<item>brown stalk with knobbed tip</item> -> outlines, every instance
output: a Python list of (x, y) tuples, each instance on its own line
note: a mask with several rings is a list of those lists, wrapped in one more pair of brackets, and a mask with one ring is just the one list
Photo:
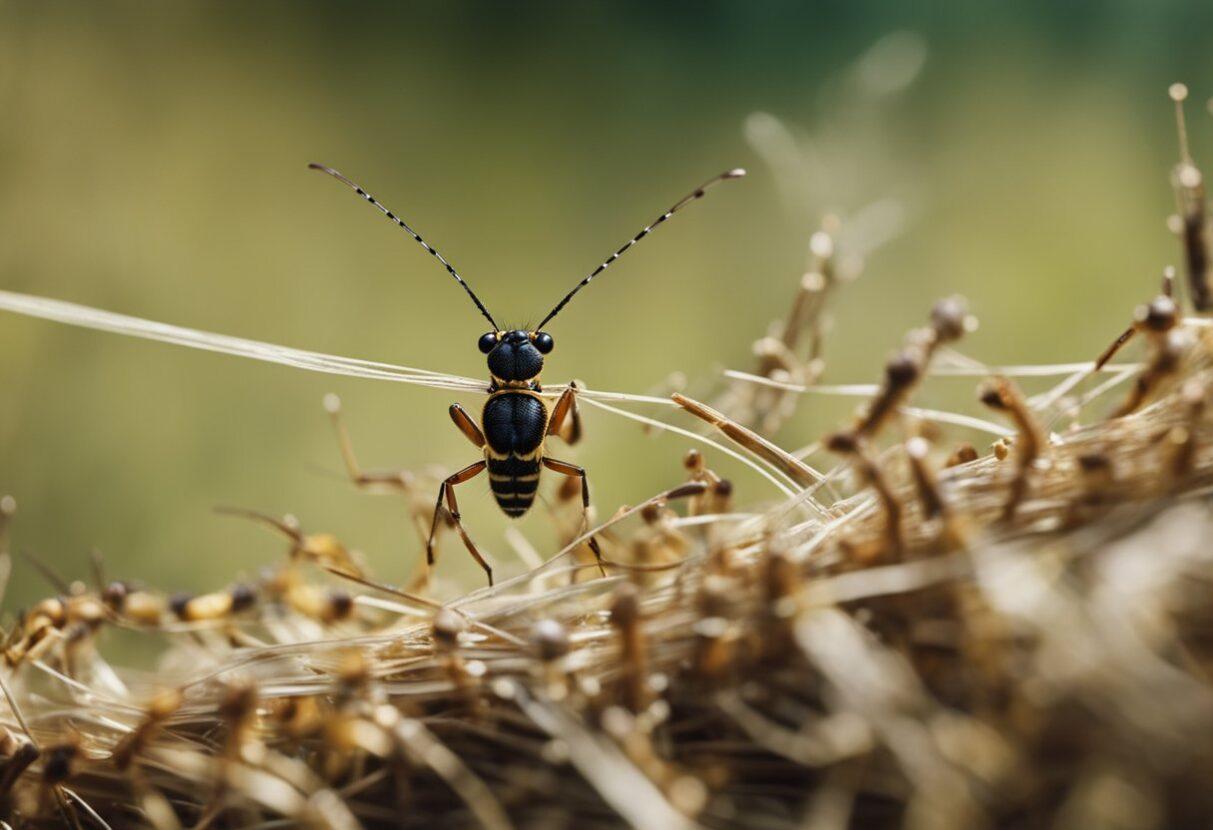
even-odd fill
[[(820, 357), (822, 339), (821, 318), (829, 292), (836, 286), (835, 261), (835, 241), (828, 227), (823, 227), (810, 238), (809, 247), (811, 259), (808, 270), (802, 278), (790, 309), (780, 330), (779, 341), (787, 353), (796, 353), (800, 338), (807, 330), (810, 340), (809, 361)], [(760, 364), (757, 374), (767, 376), (780, 365), (777, 359), (767, 355)]]
[[(709, 492), (722, 480), (715, 472), (708, 467), (704, 455), (697, 449), (690, 449), (684, 456), (683, 463), (688, 473), (689, 480), (703, 482), (709, 486)], [(688, 510), (691, 515), (699, 515), (709, 511), (710, 507), (707, 503), (708, 497), (706, 493), (704, 495), (691, 498)]]
[(1208, 391), (1206, 380), (1198, 376), (1187, 380), (1179, 389), (1179, 396), (1185, 410), (1182, 422), (1170, 428), (1164, 437), (1167, 445), (1171, 448), (1171, 456), (1169, 465), (1174, 488), (1179, 489), (1190, 476), (1196, 463), (1196, 454), (1198, 447), (1197, 431), (1206, 414)]
[(1178, 234), (1182, 241), (1190, 295), (1194, 306), (1199, 311), (1207, 311), (1213, 308), (1213, 288), (1209, 280), (1210, 255), (1209, 250), (1205, 191), (1202, 173), (1195, 165), (1190, 155), (1183, 108), (1188, 92), (1184, 84), (1173, 84), (1168, 91), (1175, 105), (1177, 130), (1180, 146), (1180, 160), (1173, 171), (1172, 177), (1178, 212)]
[(736, 657), (735, 649), (739, 627), (730, 625), (731, 610), (730, 591), (736, 590), (737, 585), (733, 580), (718, 574), (709, 574), (702, 580), (696, 600), (697, 620), (695, 626), (696, 635), (694, 665), (695, 674), (707, 687), (715, 687), (732, 671)]
[(59, 809), (64, 813), (64, 799), (61, 788), (76, 775), (83, 759), (79, 737), (73, 734), (68, 739), (42, 747), (40, 760), (42, 769), (41, 776), (43, 802), (53, 798), (58, 802)]
[(254, 732), (257, 716), (259, 697), (257, 688), (252, 682), (241, 680), (227, 685), (219, 702), (217, 712), (225, 727), (223, 756), (231, 760), (239, 759), (248, 753), (248, 746), (256, 740)]
[(546, 618), (536, 622), (530, 630), (530, 643), (539, 662), (536, 668), (544, 693), (553, 700), (563, 700), (568, 694), (569, 687), (565, 659), (572, 648), (567, 628), (556, 619)]
[(649, 703), (647, 646), (642, 628), (642, 616), (639, 590), (634, 584), (624, 582), (616, 591), (610, 603), (610, 624), (618, 631), (620, 644), (621, 698), (622, 705), (633, 713), (640, 713)]
[(639, 584), (647, 584), (660, 578), (661, 571), (684, 562), (692, 540), (675, 525), (677, 515), (664, 503), (658, 502), (645, 507), (639, 512), (645, 527), (637, 531), (631, 545), (633, 569), (633, 577)]
[(756, 575), (759, 582), (757, 589), (761, 591), (763, 599), (760, 622), (752, 636), (753, 653), (762, 661), (769, 664), (786, 658), (794, 646), (794, 621), (797, 612), (796, 597), (801, 588), (801, 574), (788, 552), (780, 550), (769, 550)]
[(1101, 448), (1079, 454), (1075, 460), (1081, 480), (1081, 492), (1069, 506), (1064, 522), (1068, 526), (1075, 526), (1090, 520), (1092, 512), (1102, 508), (1112, 501), (1111, 489), (1115, 484), (1116, 473), (1111, 455)]
[(880, 390), (855, 425), (846, 435), (846, 439), (855, 444), (860, 439), (873, 437), (896, 411), (929, 370), (930, 363), (939, 346), (961, 339), (965, 332), (976, 326), (976, 321), (968, 312), (964, 299), (957, 296), (938, 301), (932, 309), (929, 327), (911, 331), (906, 339), (906, 344), (889, 359), (885, 368), (885, 377)]
[[(930, 466), (930, 443), (922, 436), (914, 436), (905, 442), (905, 452), (908, 460), (915, 489), (925, 520), (938, 519), (943, 526), (938, 543), (946, 550), (969, 546), (969, 523), (953, 509), (945, 496), (936, 471)], [(967, 463), (976, 459), (976, 452), (969, 447), (972, 457), (965, 453), (960, 463)]]
[(1164, 269), (1160, 294), (1150, 302), (1137, 307), (1134, 313), (1134, 320), (1099, 356), (1094, 363), (1092, 371), (1100, 371), (1137, 332), (1141, 331), (1152, 338), (1173, 328), (1178, 324), (1180, 315), (1178, 304), (1174, 301), (1174, 290), (1175, 272), (1172, 266)]
[(156, 694), (148, 704), (143, 718), (133, 731), (121, 740), (112, 751), (110, 758), (116, 768), (120, 771), (125, 771), (149, 748), (163, 729), (166, 721), (179, 711), (183, 703), (183, 697), (179, 690), (171, 689)]
[(949, 512), (934, 473), (929, 466), (928, 458), (930, 446), (926, 439), (916, 435), (905, 443), (905, 454), (909, 461), (915, 487), (921, 506), (923, 514), (927, 519), (946, 518)]
[(875, 434), (908, 395), (921, 377), (921, 365), (924, 356), (911, 349), (906, 349), (896, 353), (886, 364), (882, 388), (852, 432), (855, 437), (862, 437)]
[(37, 746), (28, 738), (3, 727), (0, 733), (0, 803), (7, 802), (14, 786), (18, 780), (33, 763), (38, 760), (41, 754)]
[(906, 339), (907, 344), (886, 363), (884, 384), (852, 429), (830, 434), (823, 442), (832, 452), (854, 459), (863, 481), (871, 486), (879, 499), (885, 518), (885, 545), (875, 556), (865, 553), (859, 557), (865, 560), (896, 558), (901, 554), (904, 543), (901, 525), (903, 506), (867, 445), (880, 429), (897, 411), (929, 369), (932, 358), (940, 346), (957, 340), (976, 325), (962, 297), (951, 297), (938, 301), (932, 308), (929, 327), (911, 331)]
[(826, 438), (826, 447), (831, 451), (848, 457), (854, 462), (864, 483), (871, 486), (881, 506), (885, 520), (885, 545), (876, 556), (864, 555), (864, 559), (868, 561), (897, 559), (903, 551), (904, 543), (902, 528), (903, 505), (862, 437), (847, 433), (837, 433)]
[[(724, 515), (732, 510), (733, 485), (730, 480), (722, 478), (707, 465), (707, 461), (703, 453), (696, 449), (691, 449), (684, 455), (683, 464), (688, 474), (689, 481), (706, 485), (705, 492), (689, 498), (688, 512), (689, 516)], [(729, 546), (722, 543), (718, 525), (714, 522), (698, 529), (706, 538), (714, 561), (720, 566), (727, 567), (727, 561), (730, 551)]]
[(1159, 387), (1169, 378), (1174, 376), (1189, 345), (1187, 333), (1175, 327), (1152, 336), (1151, 342), (1152, 354), (1145, 368), (1137, 377), (1132, 388), (1123, 402), (1110, 413), (1109, 418), (1119, 418), (1131, 414), (1144, 404)]
[[(810, 259), (807, 271), (802, 275), (787, 314), (782, 322), (771, 323), (771, 332), (753, 343), (752, 350), (757, 360), (754, 375), (782, 382), (809, 386), (816, 381), (825, 367), (821, 356), (825, 330), (824, 312), (829, 295), (837, 284), (833, 232), (835, 223), (829, 216), (821, 229), (812, 235), (809, 246)], [(756, 385), (735, 380), (718, 400), (717, 407), (743, 426), (753, 426), (766, 435), (774, 434), (795, 410), (796, 393), (776, 385)], [(805, 337), (809, 340), (807, 355), (799, 342)]]
[(432, 625), (432, 639), (436, 653), (442, 657), (447, 675), (456, 690), (473, 713), (481, 712), (478, 683), (460, 651), (462, 635), (467, 631), (468, 625), (463, 617), (448, 608), (442, 608), (435, 614)]
[(1007, 378), (995, 377), (979, 390), (979, 399), (985, 405), (1008, 416), (1017, 428), (1016, 439), (1014, 443), (1015, 470), (1002, 511), (1002, 518), (1008, 521), (1012, 519), (1028, 489), (1028, 479), (1032, 466), (1046, 446), (1046, 441), (1036, 420), (1018, 389)]

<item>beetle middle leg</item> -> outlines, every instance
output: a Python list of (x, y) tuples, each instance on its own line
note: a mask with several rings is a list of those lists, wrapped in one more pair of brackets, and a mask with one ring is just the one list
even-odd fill
[[(588, 481), (585, 470), (579, 466), (548, 457), (542, 457), (542, 464), (552, 471), (574, 478), (579, 478), (581, 483), (583, 506), (583, 518), (588, 525), (588, 511), (590, 504)], [(595, 555), (600, 570), (605, 577), (605, 569), (599, 544), (594, 536), (590, 535), (586, 543)]]
[(579, 388), (575, 380), (570, 382), (553, 407), (546, 434), (556, 435), (563, 439), (567, 444), (572, 445), (580, 440), (582, 433), (581, 419), (576, 402), (576, 395)]
[(468, 551), (486, 573), (490, 587), (493, 583), (492, 570), (466, 532), (462, 524), (454, 489), (455, 485), (461, 484), (475, 477), (487, 468), (487, 462), (482, 459), (455, 473), (445, 479), (440, 487), (435, 508), (429, 539), (427, 543), (427, 564), (432, 567), (434, 563), (434, 540), (444, 509), (452, 520)]

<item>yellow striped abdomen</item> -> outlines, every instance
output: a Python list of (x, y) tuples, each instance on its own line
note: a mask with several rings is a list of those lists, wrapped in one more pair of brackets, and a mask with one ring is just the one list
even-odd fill
[(498, 504), (507, 515), (514, 518), (524, 515), (531, 506), (534, 500), (540, 476), (541, 465), (537, 455), (532, 458), (525, 458), (511, 454), (500, 458), (489, 456), (488, 461), (488, 469), (491, 489)]

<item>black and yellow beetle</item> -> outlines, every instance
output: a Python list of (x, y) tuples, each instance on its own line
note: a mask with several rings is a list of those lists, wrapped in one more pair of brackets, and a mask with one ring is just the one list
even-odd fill
[[(688, 194), (611, 255), (580, 282), (531, 330), (503, 330), (456, 269), (412, 228), (354, 182), (329, 167), (311, 163), (310, 168), (319, 170), (346, 184), (408, 234), (443, 265), (447, 271), (463, 288), (493, 328), (479, 338), (479, 350), (486, 355), (491, 381), (479, 424), (461, 405), (453, 404), (448, 411), (456, 426), (485, 456), (445, 479), (440, 487), (427, 546), (427, 562), (434, 564), (434, 537), (445, 509), (450, 515), (467, 549), (485, 571), (492, 585), (492, 571), (462, 526), (454, 488), (488, 469), (491, 489), (500, 508), (513, 519), (525, 514), (534, 501), (542, 468), (581, 480), (583, 507), (588, 510), (590, 499), (585, 471), (580, 467), (545, 454), (545, 441), (548, 435), (564, 434), (566, 419), (575, 418), (575, 384), (569, 384), (549, 412), (539, 381), (545, 356), (553, 350), (554, 340), (543, 328), (578, 292), (619, 257), (684, 206), (703, 196), (707, 189), (718, 182), (745, 176), (744, 169), (732, 169), (712, 178)], [(587, 542), (601, 561), (598, 544), (592, 535)], [(566, 437), (575, 441), (579, 429)]]

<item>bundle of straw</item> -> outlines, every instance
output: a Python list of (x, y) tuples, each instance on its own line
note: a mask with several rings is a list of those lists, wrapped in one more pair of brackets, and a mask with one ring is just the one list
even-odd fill
[[(688, 454), (685, 480), (592, 528), (605, 553), (599, 565), (575, 522), (576, 499), (558, 501), (551, 517), (567, 543), (561, 554), (514, 578), (443, 604), (426, 596), (424, 579), (405, 589), (377, 582), (338, 541), (270, 518), (291, 540), (290, 554), (255, 580), (188, 597), (124, 582), (73, 583), (13, 619), (5, 634), (0, 749), (0, 813), (6, 827), (614, 827), (1205, 827), (1213, 817), (1213, 551), (1213, 514), (1205, 497), (1213, 478), (1213, 333), (1204, 317), (1184, 317), (1170, 287), (1142, 308), (1117, 345), (1136, 336), (1147, 350), (1142, 363), (1109, 362), (987, 368), (955, 347), (974, 321), (958, 298), (943, 300), (892, 356), (876, 385), (820, 387), (819, 309), (805, 297), (827, 283), (806, 278), (777, 340), (763, 339), (755, 372), (731, 371), (714, 402), (583, 391), (580, 401), (709, 446)], [(12, 311), (315, 369), (470, 391), (480, 386), (463, 378), (210, 335), (5, 292), (0, 305)], [(813, 446), (791, 453), (770, 438), (770, 428), (792, 416), (800, 394), (860, 394), (870, 399), (857, 418)], [(1200, 177), (1186, 157), (1177, 176), (1189, 296), (1203, 310), (1208, 267)], [(918, 386), (948, 374), (984, 379), (977, 397), (994, 415), (920, 410), (911, 403)], [(710, 467), (719, 452), (744, 459), (782, 493), (776, 505), (739, 509), (733, 486)], [(153, 673), (118, 667), (105, 654), (116, 629), (138, 638), (157, 666)], [(700, 432), (638, 413), (637, 406), (680, 408), (702, 421)], [(949, 440), (952, 429), (985, 430), (998, 439), (987, 453)], [(1016, 379), (1053, 376), (1054, 386), (1030, 397)], [(818, 273), (828, 274), (831, 245), (816, 245)], [(797, 351), (802, 329), (814, 331), (808, 355)]]

